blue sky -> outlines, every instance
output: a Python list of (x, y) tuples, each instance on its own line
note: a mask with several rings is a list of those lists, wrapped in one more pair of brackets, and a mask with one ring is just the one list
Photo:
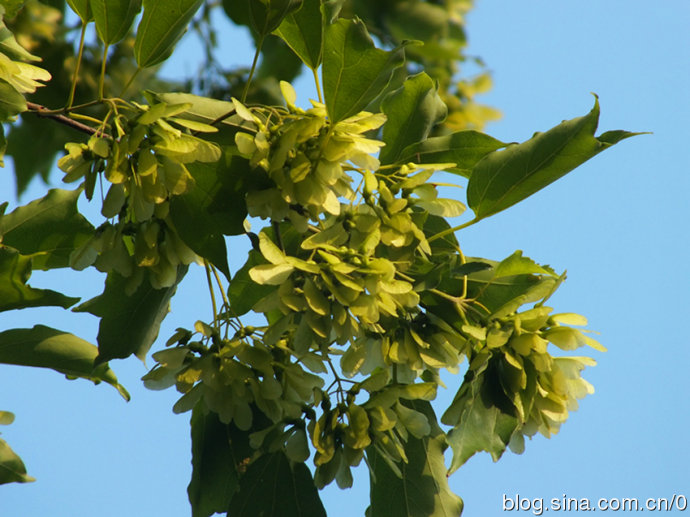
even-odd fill
[[(639, 0), (578, 0), (507, 2), (480, 0), (468, 19), (470, 54), (481, 56), (493, 74), (494, 88), (480, 100), (503, 111), (503, 119), (488, 126), (486, 132), (504, 141), (522, 141), (565, 120), (589, 112), (595, 91), (601, 102), (600, 132), (613, 129), (654, 132), (622, 142), (526, 201), (458, 234), (465, 254), (500, 259), (519, 249), (537, 261), (568, 272), (568, 280), (550, 303), (559, 311), (585, 314), (609, 352), (591, 354), (600, 363), (584, 375), (597, 389), (551, 440), (538, 437), (528, 442), (524, 455), (507, 454), (496, 464), (485, 454), (477, 455), (450, 478), (451, 487), (465, 499), (465, 517), (502, 515), (502, 496), (532, 498), (655, 498), (690, 494), (687, 437), (690, 419), (687, 375), (690, 309), (686, 296), (690, 287), (688, 230), (690, 185), (687, 147), (690, 80), (690, 4), (685, 0), (668, 0), (652, 4)], [(0, 516), (29, 517), (52, 515), (58, 517), (189, 516), (186, 492), (190, 469), (188, 415), (174, 416), (171, 410), (177, 393), (145, 391), (139, 379), (147, 370), (136, 358), (111, 364), (134, 398), (125, 404), (113, 389), (81, 381), (67, 382), (54, 372), (0, 366), (0, 409), (16, 413), (15, 424), (1, 429), (3, 436), (23, 458), (37, 483), (0, 486)], [(0, 313), (0, 329), (43, 323), (68, 330), (95, 341), (97, 322), (85, 315), (50, 309)], [(210, 313), (202, 275), (197, 270), (183, 283), (161, 335), (164, 340), (179, 323), (189, 325)], [(365, 471), (350, 492), (329, 488), (323, 494), (329, 517), (363, 516), (369, 486)], [(31, 284), (89, 296), (100, 293), (102, 278), (64, 271), (58, 279), (36, 271)], [(10, 169), (0, 176), (0, 190), (14, 192)], [(40, 194), (41, 185), (34, 185), (24, 202)], [(236, 248), (233, 265), (240, 265), (243, 251)], [(243, 54), (226, 52), (242, 64)]]

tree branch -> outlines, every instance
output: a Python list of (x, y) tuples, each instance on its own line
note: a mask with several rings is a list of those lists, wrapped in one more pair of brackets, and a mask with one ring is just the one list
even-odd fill
[(49, 118), (57, 122), (70, 127), (78, 131), (91, 135), (98, 135), (104, 138), (111, 139), (113, 138), (111, 136), (99, 130), (70, 118), (64, 115), (52, 112), (44, 106), (31, 102), (27, 102), (28, 111), (35, 114), (40, 117)]

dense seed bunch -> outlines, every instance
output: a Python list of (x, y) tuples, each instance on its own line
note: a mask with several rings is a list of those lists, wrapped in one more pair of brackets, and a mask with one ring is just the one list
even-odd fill
[(86, 144), (68, 143), (66, 147), (68, 154), (58, 161), (58, 165), (65, 173), (65, 183), (84, 179), (87, 196), (91, 197), (98, 175), (102, 175), (110, 184), (101, 212), (109, 221), (103, 224), (90, 240), (72, 254), (71, 266), (77, 270), (93, 265), (103, 272), (115, 271), (124, 277), (131, 278), (130, 289), (134, 289), (141, 281), (146, 269), (153, 288), (170, 287), (177, 279), (177, 267), (197, 260), (196, 256), (179, 237), (169, 216), (169, 202), (172, 197), (186, 193), (194, 186), (194, 180), (185, 164), (192, 162), (216, 162), (221, 155), (218, 146), (190, 134), (189, 130), (209, 132), (217, 131), (214, 127), (175, 116), (189, 109), (190, 105), (157, 103), (150, 106), (139, 105), (127, 106), (127, 116), (117, 113), (112, 114), (117, 138), (107, 138), (98, 134), (91, 137)]

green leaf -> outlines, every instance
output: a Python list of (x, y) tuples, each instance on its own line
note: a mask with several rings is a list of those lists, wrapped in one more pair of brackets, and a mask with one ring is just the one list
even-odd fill
[(506, 144), (486, 134), (472, 130), (464, 130), (447, 135), (429, 138), (421, 142), (409, 145), (401, 153), (401, 157), (398, 161), (402, 163), (411, 162), (422, 164), (433, 163), (456, 163), (455, 167), (449, 168), (444, 170), (469, 178), (472, 169), (484, 156), (505, 146)]
[(208, 517), (215, 513), (227, 512), (232, 496), (239, 486), (239, 469), (254, 451), (249, 446), (247, 433), (239, 431), (233, 424), (223, 424), (216, 413), (206, 411), (203, 403), (198, 403), (193, 410), (191, 420), (192, 458), (192, 476), (188, 488), (188, 494), (192, 509), (192, 517)]
[(91, 11), (90, 4), (91, 0), (67, 0), (68, 4), (74, 12), (78, 15), (82, 22), (84, 24), (88, 23), (93, 17), (93, 12)]
[(10, 7), (7, 1), (3, 1), (2, 5), (0, 5), (0, 52), (12, 59), (23, 61), (40, 61), (40, 58), (30, 53), (21, 45), (17, 41), (13, 34), (4, 23), (3, 18), (9, 19), (14, 17), (14, 13), (20, 9), (21, 5), (11, 8), (11, 12), (4, 12)]
[(256, 303), (274, 290), (274, 286), (258, 284), (251, 279), (248, 272), (255, 266), (266, 263), (261, 254), (257, 251), (251, 250), (248, 255), (247, 261), (231, 280), (228, 290), (228, 295), (233, 316), (240, 316), (249, 312)]
[(77, 302), (80, 298), (68, 297), (56, 291), (31, 288), (26, 284), (31, 275), (31, 258), (20, 254), (17, 250), (0, 244), (0, 311), (45, 306), (56, 306), (67, 308)]
[(404, 64), (404, 52), (402, 46), (387, 52), (376, 48), (361, 20), (357, 19), (351, 20), (341, 19), (327, 27), (324, 44), (323, 83), (326, 104), (330, 118), (335, 123), (361, 111), (384, 91), (396, 69)]
[(427, 201), (424, 200), (415, 201), (415, 205), (425, 210), (433, 215), (444, 217), (456, 217), (462, 214), (466, 210), (466, 206), (462, 202), (452, 199), (441, 198)]
[(13, 329), (0, 333), (0, 363), (53, 369), (69, 377), (76, 377), (88, 379), (96, 383), (105, 382), (115, 387), (125, 400), (129, 400), (129, 395), (123, 386), (118, 383), (117, 378), (107, 364), (93, 365), (98, 353), (97, 347), (74, 335), (41, 325), (37, 325), (30, 329)]
[(398, 159), (405, 148), (426, 139), (434, 125), (444, 119), (447, 114), (447, 107), (438, 94), (437, 87), (433, 79), (423, 72), (408, 78), (404, 83), (402, 87), (385, 97), (381, 104), (381, 111), (387, 115), (387, 121), (383, 128), (383, 140), (387, 145), (381, 149), (379, 158), (382, 164), (388, 164), (393, 163)]
[(53, 189), (44, 197), (17, 208), (12, 212), (0, 217), (0, 234), (3, 244), (16, 248), (23, 254), (32, 256), (34, 269), (47, 269), (68, 267), (70, 254), (82, 245), (93, 235), (94, 229), (85, 217), (79, 213), (77, 203), (81, 190), (70, 191)]
[(289, 14), (300, 8), (302, 4), (302, 0), (250, 0), (249, 4), (250, 18), (254, 28), (261, 38), (274, 31)]
[(187, 25), (202, 4), (204, 0), (168, 0), (164, 2), (157, 0), (144, 0), (143, 4), (144, 8), (143, 15), (138, 27), (134, 47), (135, 58), (140, 68), (153, 66), (165, 60), (171, 55), (175, 45), (185, 32)]
[(621, 140), (639, 134), (620, 131), (606, 133), (600, 138), (594, 137), (599, 117), (599, 103), (596, 99), (593, 109), (585, 116), (566, 121), (544, 133), (538, 133), (532, 138), (524, 143), (508, 146), (505, 150), (493, 152), (485, 157), (474, 167), (467, 188), (468, 203), (478, 221), (501, 211), (521, 201), (560, 178), (595, 155)]
[(500, 406), (506, 395), (502, 393), (498, 377), (488, 375), (489, 369), (485, 369), (483, 372), (473, 377), (471, 381), (464, 381), (453, 402), (441, 419), (443, 423), (455, 426), (448, 432), (448, 440), (454, 453), (449, 473), (452, 473), (465, 463), (471, 456), (480, 451), (488, 451), (496, 462), (500, 458), (510, 440), (511, 435), (518, 425), (517, 418), (504, 412)]
[(227, 259), (227, 252), (224, 235), (236, 235), (244, 233), (244, 221), (247, 215), (245, 199), (244, 179), (249, 169), (247, 161), (243, 158), (226, 154), (216, 163), (194, 162), (186, 165), (195, 182), (194, 187), (183, 195), (173, 197), (170, 202), (170, 214), (176, 229), (182, 239), (194, 252), (210, 261), (230, 279), (230, 274)]
[(375, 447), (368, 447), (367, 455), (372, 471), (370, 486), (371, 505), (367, 511), (367, 517), (459, 517), (463, 509), (463, 501), (450, 490), (447, 478), (447, 471), (444, 461), (444, 452), (448, 445), (430, 403), (423, 401), (405, 401), (404, 405), (426, 416), (431, 426), (431, 434), (420, 439), (410, 436), (404, 447), (408, 462), (398, 464), (403, 478), (398, 477), (392, 470)]
[(272, 453), (263, 455), (250, 464), (240, 481), (240, 487), (233, 497), (229, 506), (228, 517), (326, 517), (326, 513), (308, 467), (303, 463), (292, 463), (282, 451)]
[(176, 283), (169, 288), (153, 289), (146, 275), (137, 289), (131, 295), (127, 295), (127, 286), (130, 280), (115, 273), (108, 274), (104, 290), (102, 294), (76, 307), (74, 312), (88, 312), (101, 318), (98, 336), (99, 353), (96, 359), (96, 364), (100, 364), (115, 358), (125, 358), (133, 354), (143, 361), (148, 351), (158, 335), (161, 323), (169, 311), (169, 303), (176, 290), (177, 286), (187, 272), (187, 267), (178, 266)]
[(313, 70), (317, 69), (321, 63), (323, 47), (323, 30), (324, 26), (321, 8), (321, 0), (304, 0), (299, 10), (286, 16), (275, 32), (297, 54), (304, 64)]
[(508, 276), (512, 276), (531, 273), (542, 274), (558, 277), (552, 268), (545, 266), (541, 266), (528, 257), (524, 257), (521, 250), (518, 250), (502, 261), (495, 267), (495, 277), (498, 278)]
[(5, 81), (0, 79), (0, 121), (6, 121), (20, 113), (26, 111), (27, 107), (25, 98), (18, 92), (11, 85)]
[(35, 481), (33, 477), (27, 475), (25, 466), (20, 458), (9, 446), (4, 440), (0, 439), (0, 484), (4, 484), (14, 482), (18, 482), (23, 483)]
[(141, 9), (141, 0), (89, 0), (90, 5), (99, 38), (106, 44), (110, 45), (118, 42), (123, 39), (131, 27), (134, 19)]

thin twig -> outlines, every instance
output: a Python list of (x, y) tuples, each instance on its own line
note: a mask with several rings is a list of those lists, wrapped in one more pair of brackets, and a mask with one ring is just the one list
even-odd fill
[(32, 102), (27, 102), (28, 111), (33, 113), (40, 117), (49, 118), (57, 122), (70, 127), (78, 131), (91, 135), (97, 135), (104, 138), (112, 139), (112, 136), (100, 130), (74, 120), (64, 115), (55, 113), (43, 106)]

